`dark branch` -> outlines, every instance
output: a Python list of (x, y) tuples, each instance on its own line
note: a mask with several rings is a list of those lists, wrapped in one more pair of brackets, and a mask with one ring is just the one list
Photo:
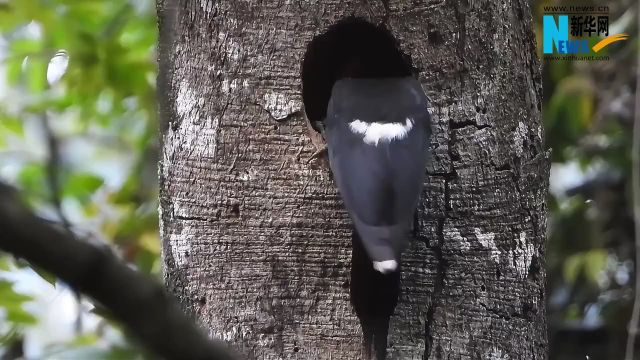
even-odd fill
[(106, 308), (134, 334), (147, 347), (161, 357), (167, 359), (233, 359), (231, 353), (219, 342), (210, 341), (177, 307), (160, 285), (146, 276), (132, 269), (116, 257), (109, 247), (76, 240), (64, 228), (55, 226), (37, 217), (23, 205), (15, 191), (8, 186), (0, 183), (0, 249), (26, 260), (32, 264), (52, 273), (78, 291), (94, 299)]

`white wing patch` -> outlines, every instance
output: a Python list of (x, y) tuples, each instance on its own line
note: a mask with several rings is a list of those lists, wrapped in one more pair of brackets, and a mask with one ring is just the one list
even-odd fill
[(404, 124), (399, 122), (387, 123), (369, 123), (356, 119), (348, 124), (353, 133), (364, 135), (363, 141), (367, 144), (376, 146), (381, 141), (389, 142), (393, 140), (400, 140), (405, 138), (413, 127), (413, 119), (407, 118)]
[(374, 269), (379, 272), (383, 274), (385, 274), (396, 270), (398, 265), (396, 261), (394, 260), (386, 260), (384, 261), (374, 261), (373, 264)]

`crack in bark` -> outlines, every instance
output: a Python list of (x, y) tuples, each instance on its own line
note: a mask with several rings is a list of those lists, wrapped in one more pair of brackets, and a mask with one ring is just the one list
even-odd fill
[(174, 219), (182, 220), (187, 221), (196, 221), (207, 222), (211, 222), (213, 221), (209, 218), (202, 216), (190, 216), (178, 215), (174, 215)]
[[(428, 307), (425, 328), (425, 351), (423, 359), (428, 360), (432, 348), (434, 339), (433, 330), (433, 324), (436, 307), (439, 305), (439, 298), (444, 287), (444, 280), (446, 269), (446, 260), (444, 260), (442, 252), (442, 246), (444, 242), (444, 224), (447, 218), (446, 214), (445, 217), (438, 220), (438, 232), (439, 238), (437, 244), (432, 246), (428, 245), (435, 253), (435, 258), (437, 263), (436, 276), (434, 282), (434, 287), (432, 295), (431, 303)], [(448, 180), (445, 186), (445, 195), (448, 195)]]
[[(450, 201), (450, 182), (458, 177), (454, 162), (459, 157), (454, 152), (454, 145), (455, 141), (454, 132), (455, 128), (451, 117), (448, 122), (448, 127), (447, 131), (448, 135), (447, 150), (451, 164), (451, 171), (433, 176), (441, 176), (444, 180), (444, 214), (442, 218), (438, 219), (437, 226), (438, 239), (436, 244), (431, 244), (427, 241), (427, 246), (434, 251), (435, 260), (437, 264), (433, 290), (431, 297), (431, 302), (428, 308), (425, 327), (425, 351), (423, 357), (425, 360), (429, 359), (433, 347), (434, 337), (434, 320), (436, 308), (440, 305), (440, 298), (443, 293), (447, 262), (443, 255), (442, 247), (444, 246), (445, 238), (444, 229), (445, 223), (450, 216), (452, 209)], [(477, 127), (476, 123), (472, 124)]]
[(513, 319), (521, 319), (527, 321), (531, 321), (532, 319), (531, 315), (528, 315), (533, 311), (530, 305), (526, 304), (523, 305), (522, 312), (518, 312), (517, 310), (513, 309), (509, 312), (505, 311), (501, 311), (498, 309), (490, 307), (483, 303), (479, 301), (479, 305), (483, 307), (486, 311), (497, 316), (502, 319), (509, 321)]
[[(436, 309), (439, 304), (439, 299), (442, 293), (444, 286), (444, 281), (446, 269), (446, 261), (443, 256), (442, 247), (444, 243), (444, 227), (445, 223), (448, 218), (448, 213), (451, 209), (450, 204), (450, 186), (449, 182), (457, 176), (452, 162), (452, 171), (443, 175), (445, 181), (444, 190), (444, 201), (445, 203), (444, 216), (438, 220), (438, 227), (437, 229), (438, 239), (437, 243), (432, 245), (427, 243), (428, 247), (434, 251), (435, 258), (437, 265), (433, 291), (431, 298), (431, 302), (428, 308), (425, 327), (425, 350), (423, 359), (428, 360), (433, 346), (434, 336), (433, 332), (434, 328), (433, 323)], [(449, 138), (448, 151), (451, 158), (452, 155), (452, 146), (451, 129), (449, 129)]]
[(518, 159), (518, 164), (514, 164), (519, 166), (513, 166), (510, 172), (511, 174), (511, 178), (514, 184), (514, 186), (518, 194), (518, 199), (520, 203), (522, 208), (532, 223), (532, 227), (534, 238), (537, 239), (538, 237), (538, 222), (532, 210), (523, 199), (523, 192), (520, 186), (519, 182), (522, 178), (522, 172), (520, 171), (522, 168), (522, 164), (520, 164), (520, 159)]
[(491, 125), (487, 124), (479, 124), (476, 122), (472, 120), (463, 120), (465, 121), (457, 122), (450, 122), (450, 129), (452, 130), (456, 130), (461, 129), (465, 127), (471, 126), (474, 127), (478, 130), (480, 130), (491, 127)]
[(465, 62), (466, 30), (466, 9), (469, 7), (465, 0), (459, 0), (454, 2), (453, 1), (454, 12), (458, 26), (458, 40), (456, 46), (456, 50), (461, 66), (461, 71), (459, 71), (459, 75), (461, 84), (463, 89), (465, 86)]

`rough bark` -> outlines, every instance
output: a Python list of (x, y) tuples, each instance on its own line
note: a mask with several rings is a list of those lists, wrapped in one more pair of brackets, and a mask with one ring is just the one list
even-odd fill
[[(349, 304), (350, 226), (327, 167), (321, 162), (306, 162), (315, 151), (303, 115), (299, 78), (300, 64), (307, 42), (338, 19), (355, 13), (376, 22), (386, 17), (382, 1), (295, 1), (185, 0), (171, 12), (171, 1), (159, 2), (161, 45), (161, 103), (163, 154), (160, 166), (161, 188), (161, 224), (167, 287), (213, 336), (227, 340), (250, 359), (358, 359), (361, 331)], [(542, 359), (546, 357), (544, 242), (549, 159), (543, 147), (540, 111), (541, 81), (528, 1), (403, 1), (391, 1), (387, 24), (420, 71), (420, 80), (432, 103), (433, 124), (432, 157), (425, 191), (418, 213), (419, 237), (403, 257), (402, 292), (389, 332), (389, 359)]]

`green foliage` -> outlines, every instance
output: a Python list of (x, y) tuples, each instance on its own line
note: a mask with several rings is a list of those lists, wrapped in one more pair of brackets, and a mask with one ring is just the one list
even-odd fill
[(82, 201), (87, 202), (96, 191), (104, 184), (104, 180), (99, 176), (89, 173), (76, 172), (70, 175), (64, 182), (64, 186), (61, 190), (62, 195), (65, 197), (71, 197)]
[(130, 347), (115, 345), (107, 349), (101, 348), (95, 345), (101, 340), (98, 336), (92, 335), (85, 335), (78, 337), (69, 343), (52, 346), (47, 349), (45, 357), (52, 359), (73, 359), (82, 360), (86, 359), (97, 360), (124, 360), (122, 359), (132, 360), (147, 359), (148, 356)]
[(565, 161), (571, 158), (571, 154), (566, 154), (563, 150), (567, 143), (572, 144), (576, 144), (590, 127), (594, 112), (594, 108), (595, 86), (591, 83), (591, 79), (578, 75), (571, 75), (561, 80), (556, 89), (551, 96), (545, 109), (544, 115), (546, 130), (548, 144), (558, 150), (553, 152), (553, 161)]
[(598, 277), (605, 268), (608, 258), (608, 252), (603, 249), (594, 249), (574, 254), (568, 257), (564, 261), (564, 280), (570, 283), (575, 283), (580, 275), (584, 275), (590, 283), (597, 285)]
[[(634, 249), (630, 199), (631, 135), (635, 81), (635, 69), (638, 53), (637, 2), (622, 0), (610, 2), (538, 0), (534, 9), (537, 39), (541, 49), (542, 33), (541, 24), (544, 6), (581, 5), (608, 5), (610, 12), (610, 29), (612, 33), (624, 32), (632, 35), (630, 40), (613, 44), (607, 48), (610, 61), (545, 61), (543, 69), (544, 98), (543, 107), (546, 143), (553, 149), (552, 158), (554, 168), (577, 168), (572, 175), (552, 175), (551, 182), (559, 182), (568, 176), (580, 180), (549, 196), (549, 237), (547, 248), (547, 263), (549, 304), (548, 309), (551, 339), (551, 359), (565, 359), (582, 358), (589, 354), (593, 358), (623, 358), (621, 352), (631, 308), (631, 296), (633, 292), (633, 261)], [(584, 343), (579, 340), (601, 330), (605, 332), (606, 336), (597, 335), (595, 340)]]
[[(155, 2), (150, 0), (20, 0), (0, 3), (0, 178), (19, 187), (36, 210), (56, 221), (49, 168), (50, 150), (47, 146), (43, 121), (44, 117), (57, 141), (60, 158), (54, 169), (63, 211), (78, 235), (112, 242), (125, 259), (143, 271), (158, 275), (160, 250), (157, 225), (157, 188), (155, 171), (146, 171), (155, 166), (158, 152), (156, 128), (155, 91), (157, 25), (155, 19)], [(104, 339), (97, 330), (89, 330), (67, 343), (51, 345), (45, 352), (56, 358), (101, 359), (133, 359), (142, 357), (136, 346)], [(8, 325), (0, 328), (0, 351), (23, 337), (23, 330), (38, 325), (36, 318), (22, 306), (33, 298), (16, 292), (12, 282), (3, 278), (0, 272), (0, 321)], [(54, 68), (53, 58), (68, 63), (62, 76), (49, 85), (46, 73)], [(14, 272), (23, 265), (0, 255), (0, 271)], [(39, 269), (33, 269), (54, 287), (55, 279)]]
[(13, 283), (6, 280), (0, 280), (0, 306), (4, 311), (4, 315), (0, 317), (6, 322), (12, 323), (16, 325), (31, 325), (36, 323), (35, 317), (23, 309), (23, 305), (32, 299), (30, 296), (24, 295), (19, 293), (14, 290)]

